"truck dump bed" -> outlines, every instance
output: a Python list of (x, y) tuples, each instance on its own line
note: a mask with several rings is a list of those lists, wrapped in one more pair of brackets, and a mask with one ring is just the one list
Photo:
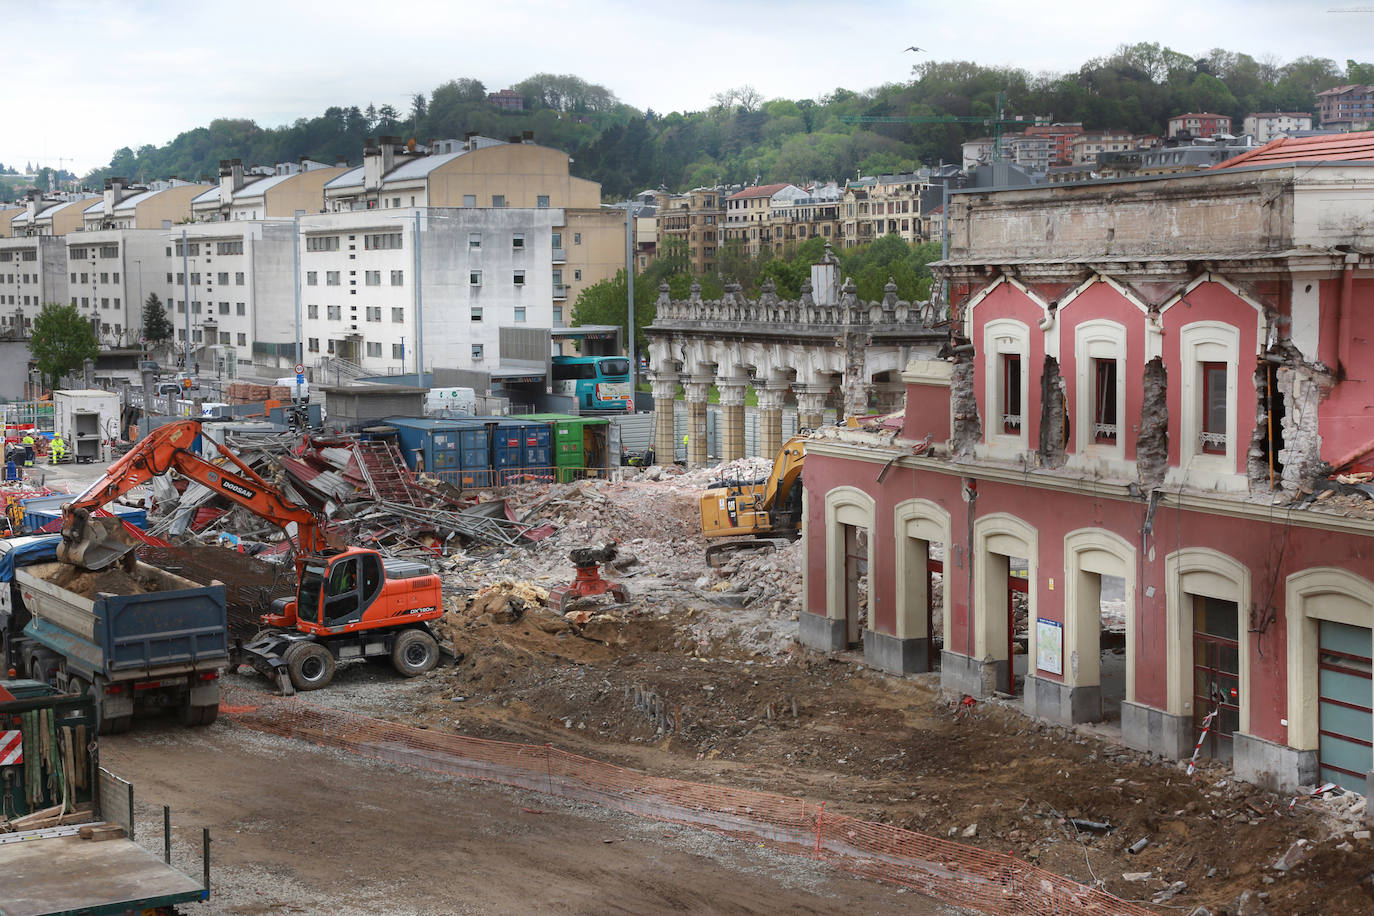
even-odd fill
[(92, 573), (58, 561), (17, 568), (15, 572), (25, 606), (33, 616), (24, 633), (112, 680), (122, 675), (155, 675), (163, 671), (213, 670), (227, 663), (227, 624), (224, 585), (204, 586), (140, 562), (131, 575), (115, 568)]

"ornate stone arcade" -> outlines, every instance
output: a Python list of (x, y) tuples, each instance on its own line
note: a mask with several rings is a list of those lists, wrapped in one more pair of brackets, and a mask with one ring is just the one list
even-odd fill
[(860, 302), (852, 279), (839, 283), (839, 264), (829, 249), (821, 262), (812, 267), (812, 280), (803, 284), (799, 300), (780, 300), (771, 281), (766, 282), (758, 299), (745, 299), (737, 283), (728, 283), (720, 300), (703, 300), (695, 282), (688, 300), (670, 300), (666, 283), (659, 288), (656, 319), (645, 331), (650, 343), (655, 420), (655, 449), (660, 456), (674, 455), (673, 403), (679, 383), (685, 390), (688, 418), (688, 463), (695, 466), (707, 462), (707, 405), (710, 386), (718, 388), (723, 422), (722, 459), (743, 458), (746, 388), (756, 390), (760, 427), (759, 454), (770, 457), (781, 448), (783, 406), (795, 400), (800, 428), (819, 426), (827, 406), (834, 406), (841, 417), (867, 414), (871, 402), (882, 412), (900, 408), (903, 389), (899, 374), (911, 358), (932, 358), (947, 337), (942, 314), (932, 303), (898, 300), (895, 283), (888, 282), (881, 302)]

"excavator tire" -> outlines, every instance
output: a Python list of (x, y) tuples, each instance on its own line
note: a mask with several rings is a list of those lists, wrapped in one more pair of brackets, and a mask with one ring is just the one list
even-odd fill
[(307, 691), (323, 688), (331, 682), (335, 672), (335, 661), (331, 653), (324, 647), (314, 642), (297, 642), (286, 650), (283, 656), (292, 683), (298, 691)]
[(406, 677), (414, 677), (432, 670), (437, 664), (439, 657), (439, 648), (437, 642), (427, 632), (417, 629), (407, 629), (397, 636), (393, 644), (392, 655), (392, 665), (398, 673)]

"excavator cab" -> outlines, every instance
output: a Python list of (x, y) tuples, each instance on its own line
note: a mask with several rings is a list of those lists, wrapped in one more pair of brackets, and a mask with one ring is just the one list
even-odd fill
[(309, 557), (303, 562), (296, 604), (298, 620), (330, 630), (361, 623), (381, 593), (384, 582), (383, 560), (376, 552), (359, 550), (330, 557)]

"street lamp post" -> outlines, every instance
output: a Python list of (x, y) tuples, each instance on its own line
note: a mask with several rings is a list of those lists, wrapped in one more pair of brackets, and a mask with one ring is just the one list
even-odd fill
[(414, 276), (416, 327), (415, 345), (417, 385), (424, 385), (423, 332), (422, 259), (421, 243), (420, 209), (416, 208), (414, 215), (415, 222), (413, 239), (414, 253)]
[[(143, 292), (143, 280), (141, 266), (141, 259), (135, 259), (136, 267), (138, 272), (139, 290), (138, 314), (142, 320), (144, 305)], [(147, 358), (146, 347), (146, 341), (142, 332), (142, 327), (140, 327), (139, 333), (144, 360)]]
[(183, 228), (181, 235), (183, 258), (183, 281), (185, 324), (185, 334), (183, 364), (183, 368), (189, 372), (191, 365), (190, 351), (191, 339), (191, 312), (190, 289), (189, 256), (189, 247), (187, 237), (187, 230)]
[[(299, 209), (294, 212), (292, 223), (293, 227), (292, 239), (295, 337), (294, 366), (303, 366), (302, 314), (300, 270), (300, 218), (305, 212)], [(301, 373), (297, 372), (295, 398), (298, 403), (301, 399)]]

